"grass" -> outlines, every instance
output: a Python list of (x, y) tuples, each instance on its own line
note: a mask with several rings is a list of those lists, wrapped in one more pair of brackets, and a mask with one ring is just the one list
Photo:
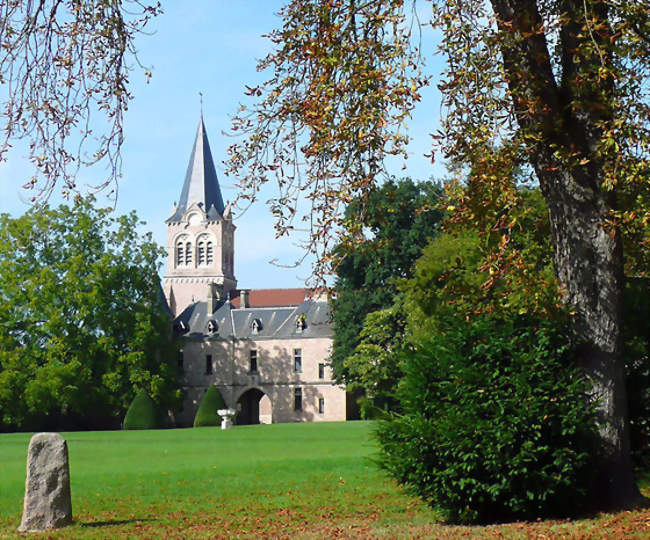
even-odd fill
[[(242, 426), (225, 432), (213, 427), (178, 430), (99, 432), (80, 432), (63, 434), (69, 445), (74, 525), (44, 536), (55, 538), (176, 537), (320, 538), (351, 537), (415, 538), (501, 537), (514, 538), (547, 537), (615, 538), (646, 537), (650, 528), (650, 510), (599, 515), (586, 520), (507, 524), (488, 527), (453, 527), (440, 524), (434, 512), (403, 492), (377, 469), (370, 459), (375, 449), (371, 434), (372, 424), (365, 422), (284, 424), (264, 426)], [(15, 531), (21, 518), (28, 434), (0, 434), (0, 538), (19, 536)], [(650, 494), (650, 478), (645, 478), (646, 495)]]

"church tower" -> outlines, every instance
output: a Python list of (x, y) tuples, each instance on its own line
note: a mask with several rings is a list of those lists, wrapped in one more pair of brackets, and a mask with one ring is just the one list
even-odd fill
[(234, 274), (234, 229), (230, 205), (224, 206), (223, 200), (203, 120), (201, 116), (179, 201), (174, 207), (172, 214), (166, 221), (168, 227), (167, 244), (167, 267), (163, 282), (164, 292), (173, 315), (177, 316), (193, 303), (201, 301), (208, 303), (208, 308), (214, 311), (216, 307), (236, 285)]

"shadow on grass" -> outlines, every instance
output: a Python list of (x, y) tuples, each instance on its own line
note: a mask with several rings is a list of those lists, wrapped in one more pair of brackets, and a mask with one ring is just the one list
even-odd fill
[(150, 522), (156, 520), (145, 518), (140, 519), (136, 518), (131, 519), (123, 520), (99, 521), (93, 522), (79, 523), (79, 526), (87, 528), (91, 528), (106, 527), (123, 525), (141, 522)]

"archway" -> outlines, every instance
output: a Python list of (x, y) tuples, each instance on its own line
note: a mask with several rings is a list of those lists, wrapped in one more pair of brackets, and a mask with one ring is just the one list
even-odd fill
[(242, 394), (237, 401), (237, 412), (236, 421), (237, 425), (266, 424), (271, 423), (272, 419), (272, 408), (270, 398), (263, 392), (256, 388), (251, 388)]

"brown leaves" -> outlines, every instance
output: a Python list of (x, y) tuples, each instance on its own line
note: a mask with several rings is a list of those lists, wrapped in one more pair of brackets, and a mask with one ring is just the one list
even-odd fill
[[(63, 2), (52, 0), (33, 2), (10, 0), (0, 6), (0, 41), (2, 48), (0, 56), (0, 81), (7, 86), (9, 97), (2, 112), (6, 125), (4, 139), (0, 144), (0, 159), (14, 139), (26, 139), (30, 142), (31, 160), (36, 170), (34, 178), (24, 186), (33, 191), (32, 200), (46, 198), (57, 185), (65, 195), (75, 192), (76, 186), (74, 178), (80, 167), (107, 159), (109, 176), (99, 189), (115, 184), (120, 174), (120, 152), (123, 141), (122, 119), (131, 97), (128, 91), (129, 57), (135, 58), (134, 40), (150, 20), (161, 12), (160, 3), (95, 0), (80, 2)], [(95, 114), (105, 121), (104, 131), (94, 134), (89, 125), (96, 123)]]
[(269, 35), (277, 49), (260, 62), (259, 69), (271, 71), (270, 79), (258, 88), (247, 87), (246, 95), (254, 98), (254, 103), (233, 119), (233, 132), (241, 138), (231, 149), (227, 173), (238, 176), (244, 199), (273, 177), (280, 192), (271, 202), (277, 220), (276, 229), (279, 236), (291, 230), (294, 218), (307, 225), (307, 250), (318, 255), (317, 277), (321, 277), (328, 272), (328, 253), (342, 224), (342, 209), (350, 200), (367, 195), (384, 173), (383, 161), (386, 156), (404, 154), (408, 138), (405, 131), (405, 121), (420, 97), (419, 90), (429, 82), (420, 72), (418, 52), (411, 45), (410, 31), (406, 23), (404, 3), (384, 0), (358, 3), (334, 1), (293, 0), (282, 11), (283, 26)]

